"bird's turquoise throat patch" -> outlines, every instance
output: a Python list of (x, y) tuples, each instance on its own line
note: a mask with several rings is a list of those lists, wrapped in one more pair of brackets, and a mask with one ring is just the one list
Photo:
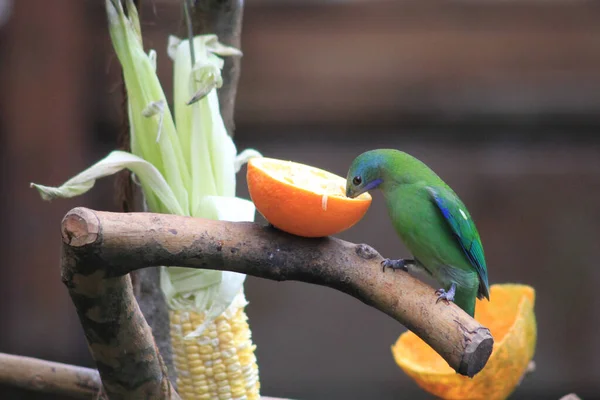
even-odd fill
[(364, 190), (364, 192), (366, 192), (376, 188), (382, 183), (383, 183), (383, 179), (381, 179), (380, 178), (372, 181), (365, 185)]

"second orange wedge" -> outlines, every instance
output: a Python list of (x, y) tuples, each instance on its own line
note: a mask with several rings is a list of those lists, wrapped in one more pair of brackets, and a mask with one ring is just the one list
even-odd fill
[(413, 333), (409, 331), (402, 334), (392, 348), (393, 355), (398, 365), (424, 389), (437, 397), (444, 399), (501, 400), (506, 399), (516, 388), (534, 355), (537, 339), (537, 328), (534, 310), (535, 292), (531, 286), (515, 284), (497, 284), (490, 287), (490, 302), (477, 300), (475, 319), (490, 329), (495, 341), (493, 351), (485, 367), (472, 379), (458, 374), (430, 347)]

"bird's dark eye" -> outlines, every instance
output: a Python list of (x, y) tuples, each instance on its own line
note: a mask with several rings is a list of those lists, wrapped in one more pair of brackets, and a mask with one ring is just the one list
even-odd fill
[(357, 186), (361, 184), (362, 180), (363, 179), (359, 176), (355, 176), (352, 181), (355, 186)]

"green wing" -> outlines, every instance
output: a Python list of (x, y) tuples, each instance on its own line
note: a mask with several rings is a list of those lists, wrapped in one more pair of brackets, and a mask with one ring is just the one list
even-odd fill
[(447, 222), (451, 230), (471, 264), (478, 274), (479, 280), (478, 298), (486, 297), (489, 301), (489, 289), (487, 269), (485, 259), (483, 248), (477, 229), (471, 217), (462, 201), (449, 189), (438, 187), (427, 187), (430, 193), (434, 202)]

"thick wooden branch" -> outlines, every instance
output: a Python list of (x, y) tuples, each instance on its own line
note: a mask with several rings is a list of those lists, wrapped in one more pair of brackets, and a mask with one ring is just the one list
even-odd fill
[(76, 207), (65, 216), (62, 223), (63, 249), (63, 280), (68, 287), (79, 315), (107, 392), (125, 393), (143, 382), (152, 382), (151, 386), (157, 388), (166, 383), (149, 329), (134, 300), (127, 274), (133, 270), (150, 266), (166, 265), (227, 270), (279, 281), (296, 280), (330, 287), (349, 294), (389, 315), (417, 334), (443, 357), (458, 373), (472, 377), (484, 367), (492, 351), (493, 339), (489, 331), (453, 304), (436, 303), (436, 297), (432, 288), (402, 271), (382, 273), (380, 264), (382, 257), (368, 245), (350, 243), (334, 238), (305, 239), (252, 223), (236, 223), (160, 214), (142, 213), (121, 214), (95, 211)]

